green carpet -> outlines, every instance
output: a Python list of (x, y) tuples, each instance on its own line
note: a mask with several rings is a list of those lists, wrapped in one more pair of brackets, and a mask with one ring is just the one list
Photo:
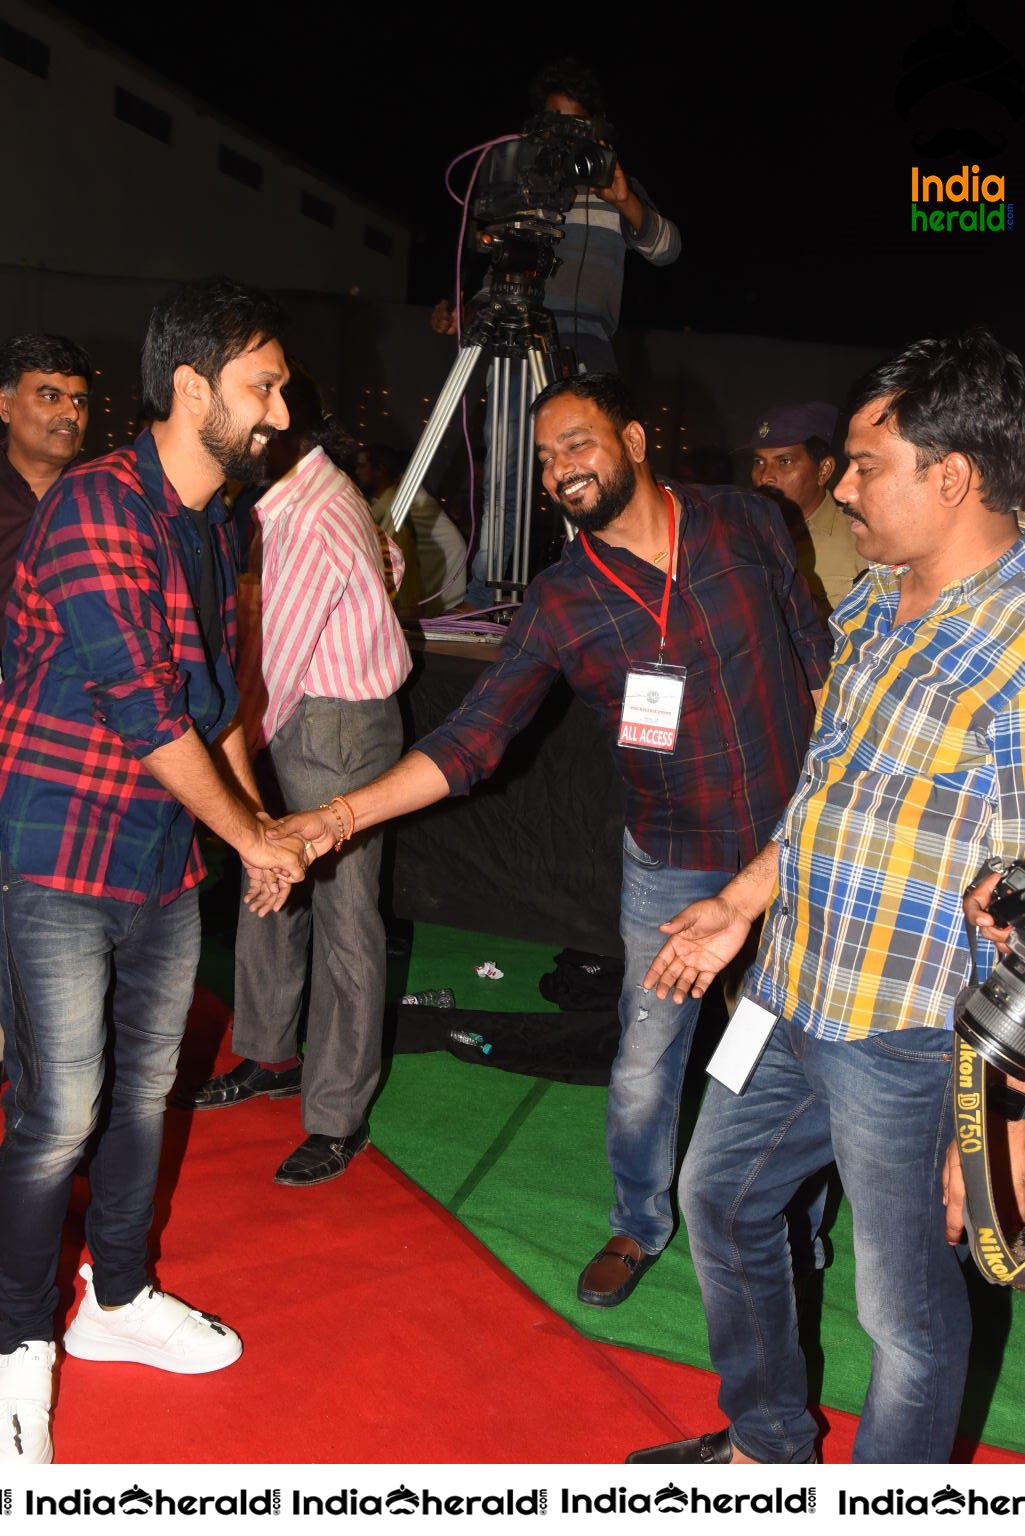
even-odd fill
[[(605, 1090), (522, 1076), (435, 1053), (399, 1056), (387, 1062), (372, 1117), (374, 1141), (387, 1156), (458, 1218), (531, 1289), (587, 1336), (710, 1368), (701, 1301), (688, 1252), (685, 1231), (681, 1231), (627, 1304), (609, 1311), (582, 1306), (575, 1297), (577, 1275), (586, 1260), (605, 1243), (611, 1187), (604, 1149)], [(501, 1011), (550, 1009), (537, 991), (537, 979), (551, 967), (558, 948), (459, 932), (422, 923), (414, 931), (410, 955), (390, 967), (390, 994), (451, 985), (461, 1008)], [(971, 1290), (977, 1326), (962, 1429), (966, 1439), (984, 1441), (1025, 1454), (1025, 1431), (1017, 1386), (1025, 1369), (1025, 1296), (987, 1285), (973, 1274)], [(850, 1211), (842, 1198), (828, 1229), (834, 1260), (823, 1277), (819, 1324), (811, 1300), (809, 1366), (823, 1405), (860, 1413), (870, 1368), (870, 1345), (856, 1321)], [(205, 901), (207, 924), (201, 979), (230, 1000), (230, 959), (223, 910), (214, 889)], [(697, 1111), (703, 1061), (712, 1042), (698, 1038), (688, 1079), (681, 1133), (686, 1138)], [(472, 967), (491, 959), (506, 973), (501, 981), (480, 980)]]

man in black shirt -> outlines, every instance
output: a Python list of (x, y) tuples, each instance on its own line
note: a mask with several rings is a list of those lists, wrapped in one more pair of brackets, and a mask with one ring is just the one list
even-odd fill
[(15, 560), (28, 522), (42, 496), (80, 453), (87, 423), (93, 371), (85, 351), (61, 335), (23, 335), (6, 338), (0, 345), (0, 420), (6, 429), (6, 439), (0, 449), (0, 645), (5, 638), (4, 611), (13, 580)]
[[(68, 338), (56, 335), (11, 336), (0, 344), (0, 421), (6, 426), (6, 439), (0, 447), (0, 647), (6, 638), (4, 612), (13, 581), (15, 561), (24, 533), (39, 500), (80, 451), (88, 418), (89, 394), (93, 373), (87, 354)], [(3, 1064), (3, 1032), (0, 1028), (0, 1083), (6, 1076)]]

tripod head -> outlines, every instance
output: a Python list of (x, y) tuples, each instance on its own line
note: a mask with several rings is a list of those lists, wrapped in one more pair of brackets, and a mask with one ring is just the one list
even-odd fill
[(560, 228), (543, 217), (527, 215), (498, 221), (477, 232), (477, 247), (489, 256), (490, 268), (487, 297), (477, 308), (464, 331), (464, 345), (481, 345), (492, 355), (524, 359), (532, 349), (549, 356), (556, 348), (556, 332), (553, 318), (544, 307), (545, 281), (558, 265), (554, 243), (563, 236)]

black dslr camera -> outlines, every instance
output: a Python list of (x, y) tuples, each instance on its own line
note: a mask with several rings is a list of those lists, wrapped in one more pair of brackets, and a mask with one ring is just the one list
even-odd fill
[(962, 992), (955, 1008), (955, 1029), (984, 1059), (1003, 1072), (1018, 1078), (1025, 1077), (1025, 862), (1016, 859), (1009, 864), (992, 860), (989, 871), (1002, 873), (988, 903), (988, 910), (998, 927), (1011, 927), (1008, 942), (1009, 953), (1000, 957), (991, 974), (985, 981)]

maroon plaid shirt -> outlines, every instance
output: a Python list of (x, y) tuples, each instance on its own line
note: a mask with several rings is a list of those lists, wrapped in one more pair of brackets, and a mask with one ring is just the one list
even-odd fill
[(210, 742), (228, 725), (239, 704), (234, 678), (237, 540), (218, 496), (208, 506), (223, 637), (220, 654), (207, 658), (198, 610), (202, 550), (195, 525), (164, 475), (152, 436), (146, 431), (130, 446), (66, 472), (41, 501), (22, 546), (7, 610), (0, 715), (0, 843), (14, 871), (41, 884), (85, 895), (142, 902), (158, 880), (162, 900), (169, 901), (203, 877), (191, 815), (150, 774), (140, 759), (194, 727)]
[[(626, 823), (641, 849), (675, 867), (730, 871), (752, 858), (768, 839), (796, 784), (814, 717), (810, 690), (822, 686), (832, 646), (795, 564), (794, 550), (779, 511), (767, 499), (729, 487), (672, 487), (682, 505), (678, 567), (669, 608), (665, 659), (688, 670), (676, 750), (670, 754), (616, 746), (626, 676), (632, 665), (654, 662), (660, 634), (650, 615), (595, 568), (579, 538), (565, 544), (560, 561), (532, 581), (495, 662), (444, 724), (416, 745), (441, 769), (453, 794), (463, 793), (496, 767), (509, 741), (530, 720), (559, 673), (606, 724), (611, 749), (626, 787)], [(656, 567), (625, 550), (593, 541), (602, 561), (658, 613), (666, 579)]]

